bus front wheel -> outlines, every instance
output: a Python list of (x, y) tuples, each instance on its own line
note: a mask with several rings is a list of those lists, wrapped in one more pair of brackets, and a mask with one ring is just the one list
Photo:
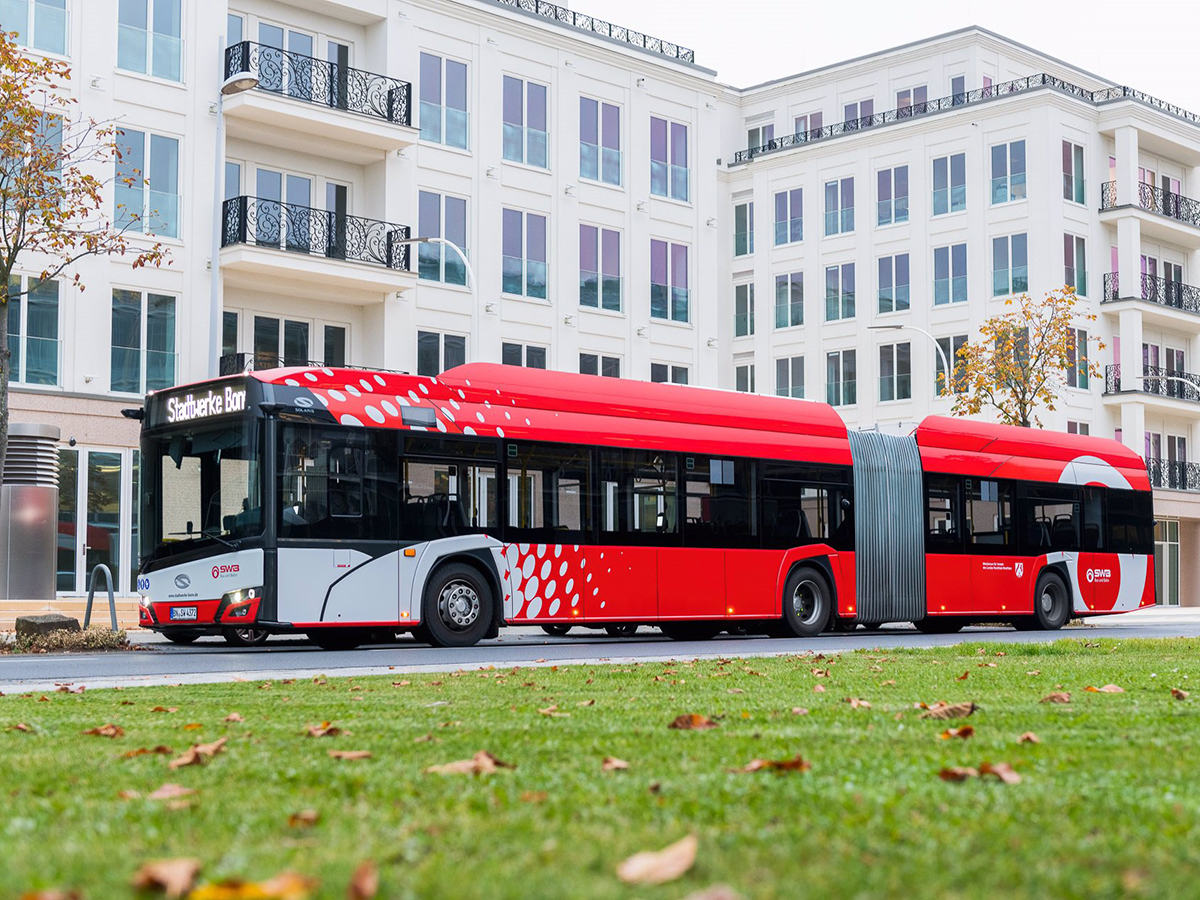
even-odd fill
[(637, 634), (639, 626), (635, 623), (625, 623), (623, 624), (606, 625), (604, 628), (605, 633), (611, 637), (631, 637)]
[(832, 605), (828, 588), (824, 579), (814, 568), (800, 567), (791, 573), (784, 587), (782, 616), (783, 624), (791, 636), (806, 637), (819, 635), (826, 627), (832, 613)]
[(1039, 579), (1035, 593), (1034, 616), (1038, 627), (1045, 630), (1058, 630), (1065, 625), (1071, 615), (1071, 604), (1068, 589), (1060, 576), (1052, 572), (1045, 572)]
[(266, 630), (247, 628), (228, 628), (222, 631), (223, 638), (228, 644), (239, 647), (258, 646), (266, 642), (270, 635)]
[(564, 636), (570, 632), (572, 626), (568, 625), (554, 624), (545, 624), (540, 626), (543, 631), (548, 635), (553, 636)]
[(486, 635), (493, 616), (494, 608), (493, 594), (485, 578), (472, 566), (461, 563), (452, 563), (437, 570), (427, 585), (423, 607), (423, 623), (432, 644), (439, 647), (464, 647), (473, 646)]

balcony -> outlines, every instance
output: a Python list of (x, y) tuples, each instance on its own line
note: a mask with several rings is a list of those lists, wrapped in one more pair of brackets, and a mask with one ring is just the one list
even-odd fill
[(248, 72), (258, 80), (255, 88), (230, 97), (225, 103), (230, 136), (263, 143), (280, 144), (334, 159), (360, 164), (378, 161), (387, 153), (416, 143), (418, 131), (411, 127), (411, 85), (407, 82), (245, 40), (225, 49), (224, 72), (225, 78)]
[(378, 302), (381, 294), (406, 290), (415, 285), (416, 275), (409, 270), (410, 245), (401, 242), (409, 238), (409, 227), (355, 216), (344, 215), (268, 199), (243, 196), (228, 199), (223, 205), (221, 265), (229, 284), (327, 300), (332, 295), (349, 302)]
[(555, 22), (632, 46), (643, 51), (688, 64), (695, 64), (695, 55), (693, 50), (622, 26), (614, 25), (604, 20), (560, 6), (545, 0), (495, 0), (499, 5), (511, 7)]
[(1122, 294), (1118, 274), (1106, 272), (1103, 277), (1104, 287), (1102, 304), (1106, 312), (1116, 313), (1127, 303), (1132, 303), (1142, 309), (1144, 320), (1155, 325), (1184, 328), (1193, 332), (1200, 328), (1200, 287), (1144, 273), (1139, 276), (1139, 291)]
[(1139, 182), (1136, 203), (1120, 205), (1117, 200), (1117, 183), (1110, 181), (1102, 185), (1100, 210), (1102, 221), (1111, 223), (1122, 210), (1132, 210), (1141, 221), (1143, 235), (1161, 240), (1180, 242), (1194, 249), (1200, 248), (1200, 201), (1165, 190), (1144, 182)]
[(1200, 464), (1193, 462), (1165, 460), (1150, 457), (1146, 462), (1151, 484), (1154, 488), (1170, 490), (1189, 491), (1200, 491)]
[(1105, 367), (1105, 398), (1119, 402), (1133, 400), (1161, 413), (1194, 416), (1196, 412), (1195, 405), (1200, 404), (1200, 376), (1190, 373), (1143, 365), (1140, 377), (1122, 379), (1121, 366), (1116, 364)]

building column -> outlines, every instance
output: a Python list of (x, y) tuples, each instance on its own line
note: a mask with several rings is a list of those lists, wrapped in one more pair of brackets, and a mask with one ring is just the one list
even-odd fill
[(1132, 297), (1138, 298), (1142, 297), (1141, 282), (1140, 243), (1140, 221), (1134, 215), (1121, 215), (1117, 222), (1117, 258), (1118, 288), (1117, 297), (1125, 298)]
[(1115, 129), (1115, 138), (1117, 206), (1137, 205), (1138, 200), (1138, 178), (1137, 174), (1139, 153), (1138, 130), (1131, 126), (1123, 126)]
[(1142, 386), (1137, 376), (1142, 375), (1142, 350), (1143, 330), (1142, 313), (1136, 309), (1125, 309), (1120, 312), (1119, 321), (1120, 353), (1117, 361), (1121, 367), (1122, 381), (1121, 390), (1137, 390)]
[(1121, 417), (1122, 443), (1142, 457), (1145, 452), (1145, 414), (1144, 405), (1140, 402), (1128, 402), (1121, 405)]

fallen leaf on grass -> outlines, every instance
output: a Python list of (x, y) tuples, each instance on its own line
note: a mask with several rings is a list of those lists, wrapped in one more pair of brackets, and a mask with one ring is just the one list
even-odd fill
[(199, 860), (191, 858), (178, 858), (145, 862), (133, 877), (132, 885), (135, 890), (151, 890), (160, 892), (169, 898), (181, 898), (191, 890), (201, 867)]
[(548, 798), (548, 793), (544, 791), (539, 791), (525, 790), (520, 797), (520, 801), (527, 803), (540, 803), (545, 802)]
[(188, 723), (183, 726), (184, 730), (197, 730), (203, 728), (202, 723)]
[(194, 745), (177, 758), (169, 762), (169, 768), (174, 769), (194, 765), (200, 765), (222, 752), (229, 738), (223, 737), (212, 743)]
[(991, 662), (985, 662), (978, 664), (978, 668), (979, 667), (997, 668), (998, 664)]
[(954, 704), (950, 704), (939, 701), (920, 714), (919, 718), (940, 720), (962, 718), (968, 717), (979, 708), (974, 702), (962, 702)]
[(980, 776), (993, 775), (1000, 779), (1004, 784), (1019, 784), (1023, 778), (1007, 763), (993, 763), (983, 762), (980, 767)]
[(791, 714), (801, 716), (810, 714), (808, 708), (799, 707), (793, 707), (791, 710)]
[(47, 889), (34, 892), (30, 892), (22, 895), (22, 900), (83, 900), (83, 894), (76, 890), (69, 890)]
[(671, 729), (684, 730), (701, 730), (719, 727), (719, 723), (703, 715), (693, 713), (678, 715), (667, 727)]
[(821, 684), (815, 684), (813, 690), (816, 693), (824, 693), (826, 690), (825, 686)]
[(325, 721), (318, 725), (312, 725), (306, 726), (306, 734), (310, 737), (323, 737), (328, 736), (333, 737), (343, 735), (349, 736), (352, 732), (333, 725), (329, 721)]
[(606, 756), (602, 763), (602, 771), (628, 770), (630, 766), (628, 762), (612, 756)]
[(228, 722), (232, 722), (236, 723), (244, 721), (244, 717), (239, 713), (235, 711), (231, 713), (225, 717), (224, 721)]
[(173, 752), (171, 748), (164, 745), (158, 745), (152, 748), (139, 748), (125, 752), (123, 758), (131, 758), (143, 755), (168, 755)]
[(794, 758), (781, 760), (754, 759), (745, 766), (729, 770), (735, 773), (751, 773), (765, 769), (778, 772), (795, 771), (804, 772), (810, 770), (811, 764), (803, 758), (799, 753)]
[(1040, 703), (1053, 703), (1066, 704), (1071, 702), (1071, 696), (1069, 692), (1057, 691), (1049, 694), (1041, 699)]
[(160, 705), (153, 707), (150, 711), (154, 713), (173, 713), (179, 710), (177, 707), (172, 707), (168, 708)]
[(1037, 676), (1041, 674), (1040, 670), (1030, 670), (1026, 672), (1027, 676)]
[(870, 709), (872, 704), (868, 701), (854, 697), (848, 697), (844, 700), (854, 709), (863, 708)]
[(287, 821), (288, 826), (292, 828), (306, 828), (314, 826), (318, 821), (320, 816), (319, 811), (312, 809), (305, 809), (289, 815)]
[(811, 670), (813, 676), (818, 677), (829, 677), (829, 671), (830, 670), (826, 669), (815, 668)]
[(374, 862), (367, 860), (359, 864), (352, 875), (347, 890), (347, 900), (371, 900), (377, 895), (379, 884), (379, 875), (377, 866)]
[(26, 723), (17, 723), (11, 726), (7, 729), (26, 733), (32, 733), (33, 731), (32, 727)]
[(941, 739), (952, 739), (954, 738), (967, 739), (973, 736), (975, 732), (974, 726), (969, 725), (965, 725), (957, 728), (948, 728), (940, 734)]
[(545, 708), (539, 708), (538, 711), (541, 715), (554, 718), (555, 717), (569, 717), (570, 713), (559, 711), (557, 705), (552, 705)]
[(956, 680), (961, 681), (966, 681), (969, 676), (969, 670), (964, 672), (961, 676), (958, 676)]
[(171, 800), (193, 795), (196, 791), (174, 783), (165, 783), (146, 797), (150, 800)]
[(621, 862), (617, 868), (617, 873), (621, 880), (627, 883), (646, 884), (660, 884), (677, 879), (689, 870), (694, 863), (698, 847), (698, 838), (694, 835), (690, 835), (660, 851), (645, 851), (634, 855)]
[(370, 758), (372, 754), (371, 751), (359, 750), (352, 751), (342, 750), (329, 750), (329, 757), (342, 760), (357, 760)]
[(588, 699), (590, 700), (581, 701), (576, 704), (579, 707), (590, 707), (595, 705), (596, 701), (593, 699)]
[(744, 690), (739, 688), (732, 688), (727, 691), (727, 693), (732, 694), (745, 694)]
[(123, 728), (114, 724), (109, 723), (102, 726), (95, 727), (82, 732), (83, 735), (107, 737), (108, 738), (116, 738), (124, 736), (125, 732)]
[(450, 763), (428, 767), (424, 770), (426, 774), (489, 774), (497, 771), (502, 768), (515, 769), (516, 765), (504, 762), (489, 752), (481, 750), (469, 759), (455, 761)]
[(1171, 693), (1172, 697), (1177, 700), (1185, 700), (1189, 696), (1187, 691), (1177, 688), (1172, 688)]
[(249, 882), (237, 879), (202, 885), (187, 896), (189, 900), (305, 900), (316, 889), (318, 882), (314, 879), (292, 873), (282, 873), (265, 881), (259, 882)]
[(1087, 692), (1112, 693), (1124, 693), (1124, 690), (1115, 684), (1107, 684), (1099, 688), (1092, 686), (1088, 686), (1086, 689)]
[(1041, 742), (1040, 738), (1033, 732), (1025, 732), (1018, 738), (1018, 743), (1023, 743), (1040, 744)]
[(943, 781), (960, 782), (973, 777), (978, 777), (979, 773), (978, 770), (972, 767), (946, 767), (940, 770), (938, 774)]
[(893, 679), (889, 679), (879, 683), (879, 686), (894, 686), (897, 682)]
[(723, 884), (718, 884), (687, 895), (683, 900), (741, 900), (740, 895), (735, 892), (730, 886)]

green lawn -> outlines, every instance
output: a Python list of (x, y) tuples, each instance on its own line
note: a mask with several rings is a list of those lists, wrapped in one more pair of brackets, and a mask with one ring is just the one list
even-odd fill
[[(584, 667), (543, 668), (430, 675), (107, 690), (0, 697), (0, 895), (13, 898), (38, 888), (79, 888), (88, 900), (133, 896), (129, 879), (145, 859), (189, 855), (203, 859), (202, 880), (235, 877), (263, 879), (287, 868), (322, 880), (315, 897), (343, 898), (350, 873), (365, 858), (379, 863), (384, 898), (676, 898), (724, 882), (746, 898), (807, 897), (1194, 897), (1200, 877), (1200, 692), (1178, 701), (1170, 690), (1200, 688), (1200, 640), (1181, 640), (1004, 645), (967, 644), (942, 650)], [(696, 864), (681, 879), (661, 886), (626, 886), (615, 875), (616, 864), (637, 851), (660, 848), (691, 833), (700, 838)], [(483, 749), (518, 767), (483, 776), (424, 774), (424, 768), (468, 757)], [(984, 763), (1010, 763), (1023, 779), (1016, 785), (989, 776), (951, 784), (938, 778), (941, 768)], [(921, 720), (914, 702), (977, 702), (975, 715), (952, 722)], [(223, 737), (229, 742), (207, 765), (168, 770), (168, 762), (191, 746)], [(756, 758), (783, 759), (799, 753), (811, 763), (811, 771), (730, 773)], [(150, 793), (168, 781), (196, 790), (187, 809), (119, 792)], [(666, 727), (684, 712), (712, 716), (720, 726), (699, 732)], [(289, 827), (288, 814), (311, 807), (321, 814), (313, 828)], [(314, 738), (302, 732), (325, 720), (353, 734)], [(84, 736), (81, 731), (110, 722), (125, 729), (123, 738)], [(968, 723), (976, 730), (970, 739), (940, 739), (943, 729)], [(333, 760), (330, 749), (372, 751), (369, 760)], [(162, 744), (175, 754), (125, 757), (127, 751)], [(610, 754), (631, 763), (627, 771), (601, 771)], [(1072, 694), (1067, 705), (1038, 702), (1056, 689)], [(1088, 693), (1111, 682), (1124, 693)], [(866, 699), (872, 706), (852, 708), (847, 697)], [(1017, 743), (1030, 730), (1042, 743)]]

